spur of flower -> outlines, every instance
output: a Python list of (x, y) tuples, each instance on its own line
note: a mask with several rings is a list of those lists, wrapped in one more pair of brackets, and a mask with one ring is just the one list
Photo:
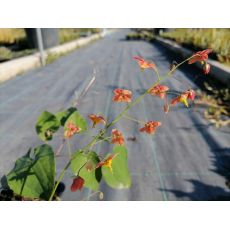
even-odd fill
[(64, 136), (67, 138), (70, 138), (75, 134), (81, 131), (81, 128), (77, 126), (72, 122), (69, 122), (66, 127), (68, 129), (64, 132)]
[(192, 57), (188, 62), (188, 64), (192, 64), (196, 62), (201, 62), (201, 63), (207, 60), (208, 58), (208, 54), (212, 52), (212, 49), (205, 49), (207, 50), (200, 51), (195, 53)]
[(117, 88), (118, 89), (116, 89), (113, 91), (114, 93), (113, 101), (116, 102), (131, 102), (132, 94), (132, 92), (130, 90)]
[(182, 103), (187, 107), (188, 107), (188, 103), (187, 99), (192, 100), (192, 102), (195, 98), (195, 91), (191, 89), (189, 89), (178, 96), (172, 99), (170, 104), (172, 105), (176, 105), (178, 103)]
[(85, 180), (84, 182), (84, 179), (79, 176), (75, 177), (77, 178), (74, 178), (73, 182), (70, 189), (71, 189), (72, 192), (74, 192), (78, 190), (81, 190), (83, 188)]
[(145, 132), (149, 134), (151, 134), (155, 133), (156, 129), (160, 126), (161, 126), (161, 122), (157, 121), (150, 121), (146, 123), (145, 123), (144, 127), (143, 127), (139, 129), (141, 132)]
[(157, 96), (161, 98), (162, 99), (164, 99), (166, 95), (166, 91), (170, 90), (169, 89), (167, 86), (161, 85), (160, 86), (159, 84), (155, 86), (150, 89), (149, 92), (151, 95)]
[(105, 160), (98, 163), (96, 167), (97, 168), (102, 167), (100, 166), (105, 166), (109, 168), (111, 172), (113, 171), (112, 168), (112, 161), (113, 159), (116, 155), (117, 154), (113, 154), (111, 155)]
[(111, 141), (113, 144), (124, 145), (124, 138), (122, 133), (116, 129), (113, 129), (112, 132), (112, 141)]
[(155, 69), (156, 67), (156, 65), (152, 62), (147, 61), (144, 59), (138, 56), (134, 56), (136, 57), (132, 57), (136, 60), (137, 60), (137, 61), (139, 65), (142, 70), (145, 69), (152, 68), (150, 69)]
[(98, 124), (101, 123), (106, 124), (106, 122), (103, 116), (92, 114), (88, 116), (89, 118), (93, 123), (92, 129), (93, 128)]

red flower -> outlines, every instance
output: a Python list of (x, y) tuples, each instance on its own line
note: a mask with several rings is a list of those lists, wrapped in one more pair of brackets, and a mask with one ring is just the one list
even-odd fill
[(210, 64), (206, 63), (205, 63), (203, 67), (203, 71), (205, 75), (206, 74), (207, 75), (210, 71)]
[(102, 161), (97, 164), (96, 168), (98, 168), (102, 166), (106, 166), (107, 167), (112, 171), (112, 162), (113, 158), (117, 155), (115, 154), (113, 154), (109, 156), (106, 160)]
[(200, 51), (194, 54), (192, 58), (188, 61), (188, 64), (192, 64), (198, 61), (200, 62), (205, 61), (208, 59), (208, 54), (212, 52), (212, 49), (205, 49), (207, 50)]
[(97, 124), (102, 123), (106, 124), (104, 117), (95, 115), (96, 114), (92, 114), (88, 116), (88, 117), (92, 120), (93, 124), (92, 128), (94, 128)]
[(170, 104), (173, 105), (175, 105), (180, 102), (184, 104), (187, 108), (188, 106), (188, 104), (187, 99), (192, 100), (196, 99), (195, 98), (195, 94), (194, 90), (190, 89), (186, 91), (180, 95), (173, 99), (172, 100)]
[(81, 128), (77, 126), (72, 122), (69, 122), (67, 125), (67, 129), (64, 133), (64, 135), (66, 138), (70, 138), (76, 133), (80, 132), (81, 130)]
[(166, 86), (162, 85), (157, 85), (155, 86), (149, 90), (149, 92), (152, 96), (153, 95), (160, 97), (162, 99), (164, 99), (166, 94), (166, 90), (167, 91), (170, 89)]
[(119, 89), (115, 89), (114, 92), (115, 96), (114, 94), (113, 101), (116, 102), (131, 102), (132, 92), (128, 90), (124, 89), (125, 90), (121, 89), (117, 88)]
[(124, 145), (124, 139), (123, 134), (116, 129), (113, 129), (112, 132), (112, 141), (111, 141), (113, 144)]
[(154, 63), (150, 62), (147, 61), (140, 57), (136, 56), (135, 55), (134, 59), (137, 60), (137, 61), (139, 65), (142, 70), (145, 69), (150, 68), (155, 69), (156, 67), (156, 65)]
[(188, 99), (193, 101), (194, 100), (196, 95), (195, 96), (195, 91), (191, 89), (190, 89), (185, 92), (183, 93), (186, 94)]
[(180, 102), (182, 103), (187, 107), (188, 107), (187, 96), (187, 95), (182, 94), (178, 96), (177, 97), (172, 99), (170, 104), (174, 106), (175, 105)]
[(155, 133), (155, 132), (157, 128), (157, 127), (161, 126), (161, 122), (157, 121), (150, 121), (146, 123), (145, 126), (140, 129), (141, 132), (145, 132), (149, 134)]
[(83, 186), (85, 181), (84, 180), (84, 179), (79, 176), (77, 176), (73, 181), (73, 182), (70, 189), (71, 189), (72, 192), (74, 192), (78, 190), (81, 190)]

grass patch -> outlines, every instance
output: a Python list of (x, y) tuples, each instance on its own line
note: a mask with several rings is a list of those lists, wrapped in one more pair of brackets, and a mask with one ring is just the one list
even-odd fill
[(135, 29), (135, 32), (131, 33), (127, 35), (126, 36), (126, 40), (145, 40), (150, 42), (154, 40), (155, 38), (154, 33), (153, 35), (153, 30), (151, 29)]
[(60, 44), (61, 44), (77, 39), (81, 37), (88, 36), (92, 34), (100, 32), (100, 29), (92, 28), (63, 28), (59, 29), (59, 34)]
[(0, 62), (9, 61), (9, 60), (21, 57), (32, 54), (37, 50), (33, 49), (30, 49), (27, 43), (27, 41), (26, 34), (24, 29), (19, 29), (7, 28), (1, 29), (0, 27)]
[(217, 89), (217, 87), (213, 87), (211, 86), (207, 83), (204, 84), (204, 85), (206, 89), (206, 92), (199, 90), (197, 92), (197, 99), (195, 100), (195, 104), (202, 107), (203, 109), (204, 118), (206, 118), (210, 123), (215, 125), (218, 129), (224, 126), (230, 126), (230, 89), (226, 87), (220, 88), (222, 89)]
[(48, 53), (47, 56), (46, 61), (46, 65), (53, 63), (54, 61), (61, 57), (66, 55), (72, 51), (68, 51), (70, 52), (62, 53)]
[(210, 57), (221, 62), (222, 63), (228, 66), (230, 66), (230, 29), (176, 29), (170, 32), (165, 32), (161, 33), (162, 37), (171, 39), (184, 46), (192, 49), (195, 51), (202, 50), (200, 49), (212, 48), (214, 53), (210, 55)]
[(0, 45), (11, 45), (17, 43), (18, 43), (22, 40), (26, 39), (26, 34), (24, 30), (25, 29), (20, 29), (4, 28), (0, 28)]

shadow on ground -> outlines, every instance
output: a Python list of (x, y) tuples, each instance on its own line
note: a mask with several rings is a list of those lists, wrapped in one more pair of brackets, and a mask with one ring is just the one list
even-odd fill
[[(210, 132), (211, 125), (202, 123), (202, 121), (198, 119), (198, 114), (195, 116), (191, 116), (194, 126), (190, 127), (178, 127), (179, 129), (183, 129), (189, 132), (190, 130), (195, 128), (202, 136), (204, 140), (208, 145), (210, 149), (211, 154), (210, 159), (213, 167), (209, 169), (211, 171), (223, 177), (226, 181), (226, 190), (222, 187), (215, 186), (206, 184), (201, 181), (192, 179), (185, 180), (192, 184), (194, 188), (192, 192), (186, 192), (178, 190), (174, 190), (166, 189), (164, 191), (173, 193), (177, 198), (186, 198), (192, 200), (224, 200), (222, 201), (230, 200), (230, 148), (221, 146), (215, 137), (212, 132)], [(219, 88), (223, 87), (223, 85), (210, 77), (204, 75), (201, 70), (200, 70), (193, 65), (185, 65), (180, 67), (180, 71), (186, 75), (186, 76), (196, 87), (206, 91), (204, 83), (207, 83), (211, 86), (215, 86), (215, 88)], [(154, 48), (159, 50), (164, 58), (165, 56), (164, 61), (171, 63), (175, 60), (178, 64), (182, 59), (173, 53), (157, 42), (154, 42)], [(144, 57), (148, 60), (154, 60), (155, 56)], [(219, 130), (214, 134), (217, 135), (223, 131)], [(143, 92), (142, 88), (139, 93)], [(126, 42), (123, 39), (122, 42)], [(164, 189), (159, 189), (162, 191)], [(157, 62), (159, 61), (157, 58)]]
[[(194, 190), (191, 192), (185, 192), (178, 190), (176, 190), (164, 189), (164, 191), (173, 193), (177, 198), (184, 199), (188, 199), (194, 201), (230, 201), (230, 196), (229, 192), (227, 192), (222, 188), (221, 187), (208, 185), (197, 180), (186, 180), (191, 183), (193, 184)], [(211, 194), (210, 197), (207, 197), (207, 191), (209, 195), (210, 194)]]

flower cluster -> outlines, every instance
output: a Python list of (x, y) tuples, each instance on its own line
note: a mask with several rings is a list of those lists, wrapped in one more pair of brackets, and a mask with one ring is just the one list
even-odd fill
[[(165, 100), (164, 108), (164, 112), (167, 113), (169, 112), (170, 106), (174, 106), (179, 103), (183, 103), (187, 108), (189, 105), (187, 100), (193, 101), (195, 98), (195, 92), (193, 89), (189, 89), (179, 94), (168, 102), (167, 95), (172, 93), (169, 87), (165, 85), (161, 85), (160, 82), (161, 79), (158, 73), (156, 65), (152, 62), (146, 60), (138, 56), (133, 57), (137, 62), (141, 70), (148, 69), (152, 69), (157, 72), (158, 77), (158, 81), (152, 86), (147, 90), (145, 94), (149, 94), (160, 98)], [(124, 110), (121, 115), (125, 114), (136, 102), (136, 100), (132, 102), (132, 91), (125, 89), (118, 88), (114, 90), (113, 102), (120, 103), (127, 102), (125, 103), (130, 103)], [(206, 50), (197, 52), (192, 57), (188, 59), (188, 64), (192, 64), (196, 62), (200, 62), (203, 66), (204, 73), (207, 74), (210, 72), (210, 65), (207, 63), (208, 55), (211, 51), (211, 48)], [(91, 172), (103, 166), (109, 168), (113, 174), (113, 161), (117, 154), (113, 153), (103, 160), (102, 160), (93, 167), (92, 164), (86, 164), (85, 166), (88, 171)], [(145, 123), (143, 127), (139, 128), (139, 132), (144, 132), (148, 134), (155, 134), (156, 130), (163, 124), (159, 121), (154, 121), (152, 120)], [(111, 143), (118, 146), (125, 146), (125, 139), (123, 135), (120, 131), (116, 129), (112, 129), (111, 136)], [(92, 114), (87, 117), (93, 122), (92, 128), (95, 128), (99, 123), (106, 125), (107, 123), (104, 117), (101, 115)], [(73, 183), (71, 187), (71, 191), (81, 190), (84, 184), (84, 179), (78, 176), (73, 180)], [(72, 124), (68, 124), (68, 131), (66, 131), (66, 136), (71, 136), (80, 130)], [(171, 71), (176, 69), (178, 64), (174, 63)], [(107, 127), (109, 127), (111, 123), (109, 125), (105, 126), (105, 131)], [(130, 119), (137, 122), (139, 121), (135, 119)], [(126, 116), (127, 119), (131, 117)]]

